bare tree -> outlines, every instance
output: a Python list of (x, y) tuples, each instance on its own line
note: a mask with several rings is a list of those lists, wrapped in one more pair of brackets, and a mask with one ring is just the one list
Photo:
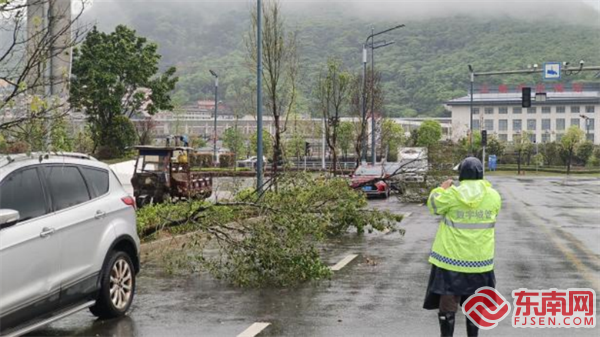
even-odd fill
[(37, 128), (46, 137), (50, 132), (52, 119), (64, 118), (68, 111), (66, 98), (70, 74), (71, 48), (81, 40), (87, 28), (76, 24), (89, 0), (77, 0), (79, 9), (73, 14), (70, 0), (0, 0), (0, 34), (9, 39), (1, 45), (0, 54), (0, 132), (4, 132), (16, 137)]
[[(362, 74), (355, 76), (351, 84), (350, 95), (350, 112), (353, 117), (359, 121), (355, 125), (355, 135), (357, 135), (354, 145), (357, 167), (360, 163), (363, 152), (363, 139), (368, 145), (369, 135), (369, 118), (375, 118), (377, 114), (370, 111), (371, 101), (374, 97), (374, 109), (376, 112), (382, 109), (384, 100), (383, 93), (381, 86), (381, 72), (375, 72), (374, 76), (371, 76), (371, 70), (368, 70), (365, 86), (363, 86)], [(367, 115), (364, 120), (362, 114), (363, 100), (363, 90), (366, 90), (366, 100), (365, 104), (367, 109)], [(374, 90), (370, 89), (374, 86)]]
[(134, 125), (136, 130), (137, 137), (140, 145), (151, 145), (153, 141), (155, 133), (156, 125), (157, 127), (156, 123), (152, 117), (146, 117), (141, 119), (134, 121)]
[(350, 88), (352, 81), (352, 75), (343, 70), (341, 61), (332, 58), (327, 61), (327, 71), (320, 76), (316, 89), (316, 96), (318, 100), (318, 107), (326, 121), (325, 126), (325, 136), (328, 147), (332, 155), (332, 173), (336, 176), (338, 159), (337, 152), (337, 140), (340, 115), (342, 111), (348, 103), (350, 95)]
[[(268, 0), (263, 2), (261, 10), (263, 15), (262, 38), (262, 55), (263, 73), (258, 75), (264, 78), (263, 84), (266, 92), (265, 103), (268, 113), (273, 117), (274, 131), (273, 157), (272, 172), (275, 178), (279, 163), (282, 157), (282, 134), (286, 131), (288, 118), (296, 102), (297, 92), (296, 84), (298, 68), (297, 43), (297, 36), (295, 32), (287, 33), (281, 11), (281, 4), (279, 0)], [(252, 28), (246, 41), (249, 56), (256, 64), (256, 37), (257, 27), (256, 23), (257, 13), (252, 12)]]

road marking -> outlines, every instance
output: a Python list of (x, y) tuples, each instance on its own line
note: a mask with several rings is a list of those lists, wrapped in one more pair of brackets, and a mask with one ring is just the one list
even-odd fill
[(331, 267), (331, 270), (334, 271), (339, 271), (359, 255), (355, 254), (350, 254), (340, 261), (335, 265)]
[(413, 213), (414, 212), (409, 212), (401, 214), (403, 215), (403, 218), (407, 218), (411, 216)]
[(237, 336), (238, 337), (253, 337), (257, 335), (270, 325), (272, 323), (262, 322), (256, 322), (249, 327)]

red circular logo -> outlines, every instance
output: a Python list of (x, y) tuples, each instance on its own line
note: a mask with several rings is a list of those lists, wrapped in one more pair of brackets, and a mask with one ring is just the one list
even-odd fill
[(464, 314), (477, 326), (481, 329), (488, 330), (493, 328), (510, 313), (510, 304), (496, 289), (489, 287), (481, 287), (463, 303), (462, 308)]

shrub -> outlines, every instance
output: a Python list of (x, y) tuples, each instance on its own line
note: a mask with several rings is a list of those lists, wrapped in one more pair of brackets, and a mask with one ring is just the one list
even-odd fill
[(200, 168), (213, 167), (213, 155), (208, 153), (194, 153), (190, 155), (189, 162), (191, 167), (194, 168)]
[(27, 143), (22, 141), (18, 141), (11, 144), (7, 146), (7, 153), (10, 154), (14, 154), (27, 153), (31, 151), (31, 146)]
[(220, 154), (219, 157), (219, 166), (222, 168), (232, 168), (235, 166), (234, 155), (233, 153), (228, 153), (226, 154)]

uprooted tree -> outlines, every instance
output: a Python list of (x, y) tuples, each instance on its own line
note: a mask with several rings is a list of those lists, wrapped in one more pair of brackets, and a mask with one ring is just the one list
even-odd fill
[(329, 277), (331, 272), (321, 257), (320, 246), (328, 243), (328, 239), (352, 231), (395, 229), (395, 224), (401, 220), (401, 216), (386, 212), (368, 209), (365, 197), (350, 188), (344, 179), (319, 177), (303, 174), (289, 175), (280, 175), (278, 191), (271, 190), (258, 194), (251, 190), (241, 191), (230, 201), (214, 204), (203, 202), (152, 205), (139, 211), (138, 218), (139, 231), (142, 237), (153, 235), (161, 229), (186, 226), (188, 231), (198, 231), (198, 236), (185, 244), (185, 255), (175, 249), (169, 257), (170, 265), (180, 268), (207, 268), (214, 276), (239, 286), (286, 286)]

